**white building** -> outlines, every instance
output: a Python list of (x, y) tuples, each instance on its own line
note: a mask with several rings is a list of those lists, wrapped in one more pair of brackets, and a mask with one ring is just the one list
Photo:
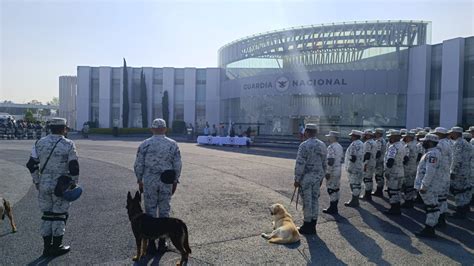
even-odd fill
[(76, 126), (76, 106), (77, 84), (77, 76), (59, 76), (59, 117), (67, 119), (69, 127), (79, 128)]

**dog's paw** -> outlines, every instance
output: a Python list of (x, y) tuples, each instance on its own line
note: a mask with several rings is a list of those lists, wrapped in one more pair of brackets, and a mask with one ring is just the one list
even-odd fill
[(135, 255), (135, 256), (132, 257), (132, 261), (138, 261), (140, 258), (139, 257)]
[(268, 239), (268, 235), (264, 233), (262, 233), (261, 236), (262, 237), (266, 239)]

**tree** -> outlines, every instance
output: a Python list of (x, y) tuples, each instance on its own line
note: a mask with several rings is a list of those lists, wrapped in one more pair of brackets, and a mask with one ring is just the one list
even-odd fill
[(148, 113), (147, 96), (147, 92), (145, 76), (142, 69), (140, 81), (140, 95), (141, 107), (142, 123), (142, 127), (144, 128), (148, 128)]
[(24, 120), (27, 122), (34, 122), (35, 120), (33, 114), (31, 110), (27, 109), (24, 116)]
[(51, 101), (47, 102), (47, 105), (50, 105), (59, 106), (59, 98), (57, 97), (53, 97)]
[(122, 114), (123, 128), (127, 128), (128, 127), (129, 113), (129, 104), (128, 85), (128, 74), (126, 62), (125, 58), (123, 58), (124, 65), (123, 68), (123, 98)]
[(162, 99), (162, 110), (163, 118), (166, 122), (167, 125), (169, 125), (169, 105), (168, 92), (166, 91), (164, 91)]

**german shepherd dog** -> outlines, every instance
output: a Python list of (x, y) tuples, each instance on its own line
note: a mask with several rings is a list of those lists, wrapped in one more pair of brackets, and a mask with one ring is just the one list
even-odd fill
[(0, 214), (1, 220), (4, 220), (6, 215), (9, 218), (11, 227), (12, 228), (12, 232), (15, 233), (17, 230), (13, 217), (13, 210), (9, 202), (3, 198), (0, 197), (0, 201), (3, 201), (3, 203), (4, 204), (0, 205)]
[(159, 238), (169, 237), (174, 246), (178, 249), (181, 254), (181, 259), (178, 265), (183, 265), (188, 261), (188, 257), (191, 252), (188, 240), (188, 232), (186, 224), (182, 220), (174, 218), (154, 218), (144, 213), (141, 207), (141, 196), (138, 190), (133, 198), (132, 197), (130, 192), (128, 192), (127, 199), (127, 206), (128, 214), (131, 224), (133, 233), (135, 237), (137, 249), (137, 255), (133, 257), (133, 261), (137, 261), (146, 255), (147, 246), (149, 239), (153, 241)]

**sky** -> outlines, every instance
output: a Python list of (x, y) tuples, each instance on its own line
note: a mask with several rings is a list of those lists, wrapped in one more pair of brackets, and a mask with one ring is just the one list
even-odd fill
[(432, 22), (432, 43), (439, 43), (449, 38), (474, 36), (474, 0), (405, 0), (317, 1), (289, 1), (228, 1), (224, 0), (208, 1), (175, 1), (73, 0), (27, 1), (17, 0), (0, 0), (0, 102), (7, 100), (22, 103), (35, 99), (45, 102), (59, 95), (58, 77), (62, 75), (76, 75), (77, 66), (121, 66), (123, 56), (129, 66), (178, 67), (217, 67), (217, 52), (220, 47), (239, 38), (267, 31), (312, 24), (373, 20), (426, 20)]

